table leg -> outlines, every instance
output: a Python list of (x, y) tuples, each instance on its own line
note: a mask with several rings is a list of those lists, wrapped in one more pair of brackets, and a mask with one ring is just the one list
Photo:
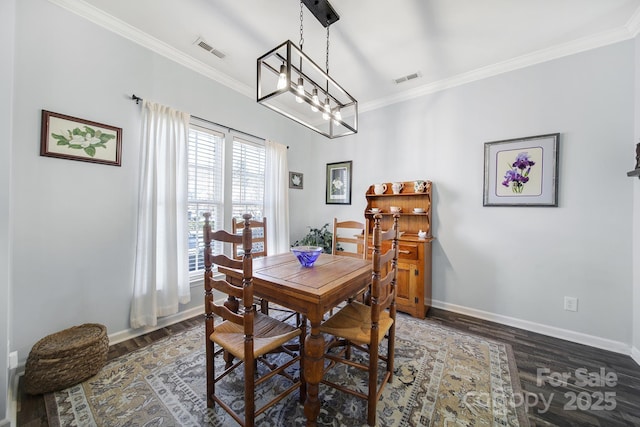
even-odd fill
[(305, 356), (304, 363), (304, 374), (307, 387), (306, 399), (304, 405), (304, 412), (307, 419), (306, 426), (318, 426), (316, 421), (320, 411), (320, 402), (318, 398), (319, 388), (319, 384), (322, 378), (324, 357), (324, 337), (319, 333), (320, 320), (311, 320), (311, 333), (305, 338), (304, 352)]

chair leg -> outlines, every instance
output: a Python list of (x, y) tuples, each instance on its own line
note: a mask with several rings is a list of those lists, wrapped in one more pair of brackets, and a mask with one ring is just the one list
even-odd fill
[(213, 395), (215, 394), (215, 362), (214, 345), (212, 341), (206, 337), (206, 371), (207, 379), (206, 377), (207, 385), (207, 407), (212, 408), (214, 405)]
[(301, 332), (299, 339), (299, 351), (300, 359), (299, 363), (300, 381), (300, 403), (304, 404), (306, 397), (306, 383), (304, 375), (304, 359), (305, 355), (304, 350), (304, 343), (306, 336), (307, 316), (297, 314), (297, 319), (300, 326)]
[(251, 357), (247, 357), (244, 364), (245, 385), (245, 389), (244, 393), (245, 397), (245, 427), (254, 427), (255, 409), (255, 389), (254, 391), (255, 383), (254, 377), (255, 369), (255, 360)]
[(269, 303), (265, 298), (261, 299), (260, 304), (262, 314), (268, 315), (269, 313)]
[(387, 370), (389, 373), (389, 382), (393, 381), (394, 364), (395, 340), (395, 323), (391, 327), (388, 334), (387, 357)]
[(378, 365), (379, 351), (376, 338), (374, 339), (369, 349), (369, 369), (368, 374), (369, 378), (368, 391), (367, 416), (368, 423), (371, 427), (376, 425), (376, 411), (377, 401), (378, 379)]
[(230, 353), (226, 351), (224, 351), (224, 353), (223, 357), (225, 361), (225, 369), (226, 369), (230, 368), (233, 364), (234, 356)]

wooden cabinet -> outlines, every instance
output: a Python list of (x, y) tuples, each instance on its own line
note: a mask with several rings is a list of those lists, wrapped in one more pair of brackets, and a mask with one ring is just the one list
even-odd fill
[[(381, 224), (383, 229), (392, 227), (393, 219), (392, 207), (400, 207), (399, 230), (401, 234), (399, 244), (398, 277), (396, 302), (398, 310), (419, 318), (424, 318), (431, 305), (432, 280), (431, 276), (432, 260), (432, 242), (433, 238), (431, 233), (432, 203), (432, 185), (431, 181), (425, 181), (425, 192), (414, 192), (414, 181), (406, 181), (402, 190), (395, 195), (392, 190), (392, 183), (386, 183), (386, 191), (381, 194), (375, 194), (374, 185), (370, 186), (366, 193), (367, 205), (365, 214), (369, 235), (373, 227), (372, 219), (374, 214), (370, 209), (375, 208), (379, 209), (382, 216)], [(419, 230), (427, 233), (424, 238), (418, 237)], [(414, 212), (414, 208), (423, 209), (418, 213)]]

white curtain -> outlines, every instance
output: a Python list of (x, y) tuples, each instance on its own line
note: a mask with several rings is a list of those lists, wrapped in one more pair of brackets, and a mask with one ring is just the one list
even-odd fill
[(270, 255), (288, 252), (290, 247), (289, 232), (288, 166), (287, 157), (287, 146), (268, 140), (265, 143), (266, 153), (265, 176), (265, 215), (267, 219), (267, 224), (268, 236), (267, 243), (268, 245), (267, 250)]
[(130, 316), (131, 327), (156, 326), (158, 317), (178, 313), (179, 303), (184, 304), (190, 302), (190, 292), (188, 266), (187, 181), (187, 166), (189, 115), (146, 100), (143, 103), (143, 119), (140, 170), (139, 208), (133, 297)]

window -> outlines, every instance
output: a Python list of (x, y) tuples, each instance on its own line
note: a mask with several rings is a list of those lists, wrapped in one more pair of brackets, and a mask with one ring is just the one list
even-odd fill
[[(234, 136), (229, 130), (193, 118), (189, 133), (188, 164), (188, 210), (189, 232), (189, 271), (195, 277), (200, 278), (200, 274), (204, 267), (202, 229), (204, 222), (203, 213), (211, 212), (210, 222), (213, 229), (222, 229), (231, 230), (231, 220), (248, 212), (258, 219), (264, 217), (264, 191), (265, 149), (262, 141), (247, 137)], [(219, 242), (212, 249), (214, 254), (221, 253), (225, 250)]]
[(232, 208), (233, 217), (240, 217), (245, 213), (250, 213), (256, 218), (262, 218), (264, 215), (264, 191), (265, 169), (265, 150), (264, 145), (257, 145), (245, 140), (234, 138), (233, 143), (232, 199), (233, 209)]
[[(232, 218), (240, 218), (245, 213), (251, 213), (255, 219), (261, 221), (264, 216), (264, 205), (265, 151), (264, 145), (258, 145), (246, 140), (234, 138), (233, 143), (232, 191)], [(253, 252), (264, 252), (264, 242), (260, 241), (253, 244)], [(253, 237), (264, 237), (264, 228), (252, 228)]]

